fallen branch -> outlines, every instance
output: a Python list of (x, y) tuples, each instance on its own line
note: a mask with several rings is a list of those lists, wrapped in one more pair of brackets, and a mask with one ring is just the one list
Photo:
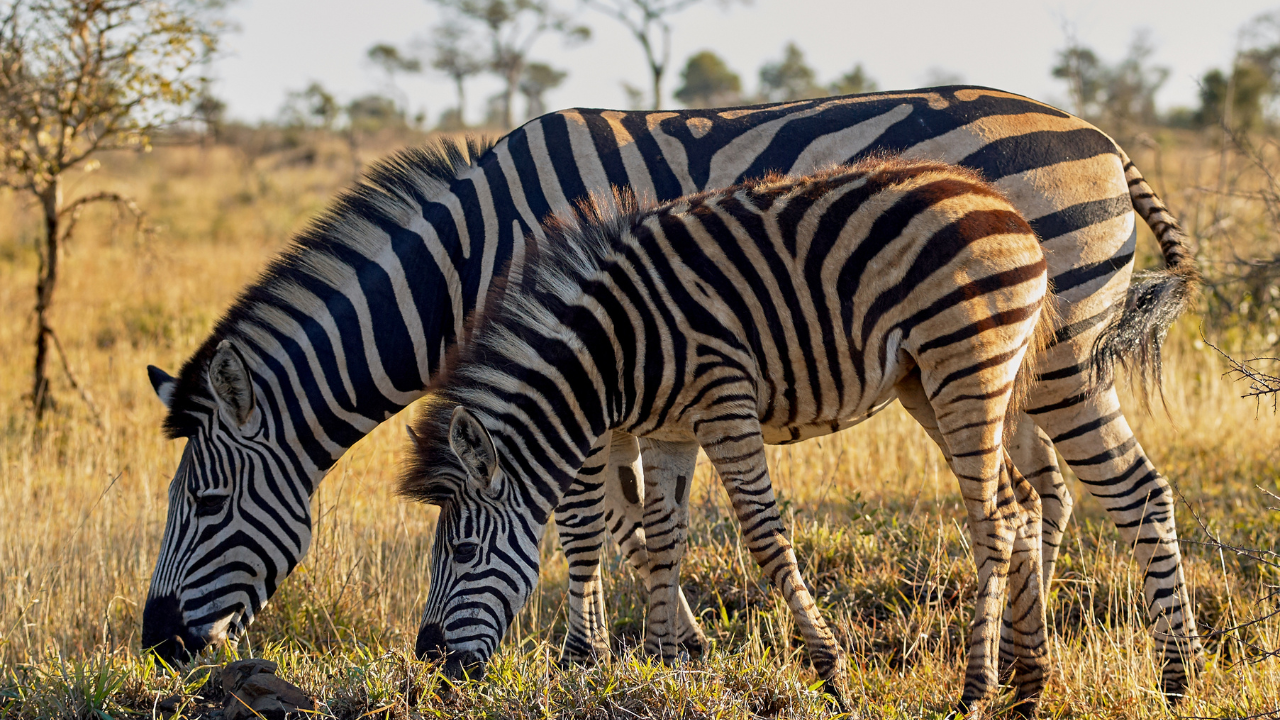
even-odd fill
[(71, 370), (67, 356), (58, 337), (52, 328), (46, 328), (45, 332), (52, 340), (61, 360), (64, 372), (71, 386), (75, 389), (90, 411), (93, 422), (100, 430), (105, 428), (100, 418), (100, 412), (85, 388), (79, 383)]

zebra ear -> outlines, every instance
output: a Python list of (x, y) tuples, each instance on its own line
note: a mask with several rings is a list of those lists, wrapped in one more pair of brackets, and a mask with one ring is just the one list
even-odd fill
[(488, 432), (476, 417), (463, 406), (457, 406), (452, 415), (449, 432), (450, 447), (461, 462), (471, 478), (477, 481), (482, 489), (486, 490), (490, 489), (497, 472), (497, 456), (495, 447)]
[(247, 368), (247, 364), (241, 354), (229, 340), (224, 340), (219, 344), (215, 354), (210, 362), (207, 372), (207, 379), (220, 408), (241, 432), (252, 433), (256, 428), (255, 418), (260, 417), (260, 413), (256, 413), (256, 403), (251, 378)]
[(160, 400), (166, 408), (170, 407), (176, 387), (177, 380), (156, 366), (148, 365), (147, 370), (149, 378), (155, 392)]

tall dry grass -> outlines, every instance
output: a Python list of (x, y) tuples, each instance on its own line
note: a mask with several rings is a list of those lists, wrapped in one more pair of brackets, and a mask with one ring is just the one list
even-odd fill
[[(162, 410), (145, 377), (148, 362), (173, 371), (197, 345), (238, 289), (349, 179), (350, 165), (340, 148), (321, 146), (315, 155), (241, 153), (233, 148), (166, 147), (148, 155), (108, 156), (102, 169), (75, 181), (77, 191), (111, 186), (135, 195), (160, 232), (145, 242), (104, 209), (86, 216), (66, 262), (54, 317), (70, 366), (101, 412), (97, 420), (60, 375), (54, 379), (60, 407), (43, 429), (32, 429), (22, 396), (27, 389), (36, 216), (20, 199), (0, 194), (0, 199), (0, 409), (0, 717), (89, 716), (95, 711), (153, 713), (157, 697), (199, 690), (200, 676), (169, 672), (137, 654), (141, 608), (164, 521), (167, 487), (182, 446), (160, 436)], [(611, 563), (607, 592), (622, 661), (591, 670), (560, 672), (553, 666), (563, 628), (566, 568), (552, 537), (545, 545), (542, 589), (518, 621), (488, 680), (451, 692), (409, 655), (428, 581), (426, 565), (433, 511), (396, 500), (390, 491), (400, 448), (400, 424), (391, 421), (353, 448), (326, 480), (313, 501), (315, 533), (310, 555), (255, 624), (237, 652), (278, 659), (284, 674), (321, 698), (333, 716), (428, 714), (521, 717), (610, 717), (823, 716), (830, 711), (807, 686), (814, 680), (784, 604), (768, 590), (741, 544), (729, 511), (705, 463), (696, 477), (694, 524), (684, 583), (706, 624), (714, 649), (706, 663), (672, 669), (653, 667), (630, 652), (642, 630), (643, 596), (629, 572)], [(958, 694), (974, 580), (956, 485), (935, 447), (896, 407), (846, 433), (768, 452), (774, 477), (811, 583), (852, 656), (853, 706), (875, 717), (940, 717)], [(1143, 446), (1188, 502), (1177, 516), (1184, 539), (1204, 539), (1190, 508), (1224, 541), (1274, 550), (1280, 518), (1254, 486), (1276, 489), (1280, 424), (1269, 412), (1239, 399), (1214, 352), (1199, 341), (1198, 318), (1188, 317), (1176, 328), (1168, 347), (1164, 408), (1145, 415), (1132, 397), (1125, 404)], [(1046, 694), (1047, 717), (1165, 717), (1142, 613), (1138, 572), (1097, 503), (1073, 483), (1079, 501), (1050, 604), (1053, 672)], [(1217, 717), (1245, 716), (1280, 707), (1280, 664), (1262, 653), (1280, 647), (1280, 622), (1273, 618), (1208, 640), (1210, 663), (1180, 713)], [(1275, 611), (1276, 568), (1200, 544), (1184, 546), (1198, 618), (1212, 628), (1227, 628)], [(1206, 194), (1219, 156), (1215, 147), (1165, 148), (1156, 182), (1199, 231), (1229, 215)], [(1235, 202), (1233, 222), (1257, 225), (1258, 208)]]

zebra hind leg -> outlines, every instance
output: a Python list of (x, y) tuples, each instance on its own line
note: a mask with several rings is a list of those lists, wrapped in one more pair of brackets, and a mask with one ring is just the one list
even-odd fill
[[(1010, 455), (1017, 450), (1023, 467), (1039, 467), (1040, 460), (1017, 442), (1018, 434), (1035, 425), (1024, 417), (1013, 434), (1015, 439), (1004, 459), (998, 494), (1015, 499), (1014, 535), (1010, 553), (1010, 567), (1007, 590), (1008, 594), (1001, 630), (999, 649), (999, 676), (1012, 679), (1018, 690), (1015, 712), (1034, 712), (1034, 702), (1043, 688), (1045, 667), (1047, 663), (1047, 632), (1045, 628), (1045, 604), (1047, 581), (1042, 581), (1044, 555), (1041, 544), (1052, 545), (1055, 558), (1061, 530), (1054, 535), (1047, 528), (1042, 531), (1042, 501), (1035, 487), (1022, 476)], [(949, 466), (953, 459), (938, 424), (937, 416), (921, 383), (920, 371), (916, 367), (894, 386), (900, 402), (941, 449)], [(1047, 445), (1051, 458), (1053, 446)], [(1068, 511), (1070, 499), (1066, 494)]]
[[(616, 431), (613, 436), (610, 459), (605, 476), (605, 511), (606, 523), (623, 556), (647, 588), (650, 572), (650, 563), (645, 544), (644, 513), (645, 491), (637, 438), (627, 433)], [(700, 658), (705, 651), (706, 637), (682, 590), (678, 588), (678, 606), (673, 635), (680, 648), (692, 659)]]
[(1011, 550), (1008, 596), (1001, 628), (1000, 649), (1000, 665), (1009, 667), (1016, 690), (1014, 713), (1033, 716), (1044, 685), (1048, 656), (1044, 586), (1042, 579), (1042, 501), (1035, 489), (1019, 472), (1006, 451), (1000, 494), (1010, 493), (1018, 507), (1014, 538)]
[(665, 663), (673, 662), (682, 655), (676, 626), (682, 603), (679, 573), (688, 533), (688, 491), (696, 461), (698, 447), (695, 442), (664, 442), (641, 439), (645, 484), (644, 523), (648, 564), (648, 583), (649, 597), (644, 647), (646, 654), (659, 658)]
[[(1013, 431), (1009, 433), (1010, 443), (1008, 450), (1016, 468), (1038, 497), (1042, 509), (1040, 559), (1042, 584), (1041, 595), (1043, 604), (1047, 607), (1058, 554), (1066, 526), (1072, 511), (1074, 502), (1062, 476), (1051, 440), (1028, 416), (1019, 412)], [(1000, 677), (1005, 678), (1012, 677), (1015, 669), (1015, 603), (1013, 598), (1017, 591), (1011, 586), (1010, 603), (1006, 605), (1001, 632), (1000, 657)]]
[(605, 539), (606, 527), (604, 510), (605, 496), (604, 474), (609, 461), (609, 445), (603, 442), (591, 451), (578, 475), (566, 493), (555, 515), (561, 545), (566, 557), (569, 574), (569, 591), (568, 628), (560, 662), (561, 666), (592, 663), (609, 653), (609, 635), (601, 573), (601, 555)]
[(1131, 550), (1134, 562), (1144, 572), (1143, 591), (1158, 655), (1162, 662), (1162, 689), (1171, 703), (1184, 695), (1189, 674), (1203, 666), (1202, 646), (1196, 630), (1175, 527), (1173, 489), (1146, 456), (1123, 415), (1114, 386), (1098, 392), (1074, 395), (1065, 400), (1028, 407), (1027, 412), (1053, 439), (1054, 444), (1085, 487), (1100, 501), (1118, 527), (1123, 544)]

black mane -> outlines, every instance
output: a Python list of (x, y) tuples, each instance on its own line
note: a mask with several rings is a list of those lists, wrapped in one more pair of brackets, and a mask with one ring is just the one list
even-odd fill
[(281, 305), (280, 300), (289, 290), (321, 276), (325, 261), (348, 255), (359, 241), (344, 229), (354, 220), (368, 220), (375, 223), (390, 220), (389, 207), (410, 202), (425, 204), (438, 194), (447, 190), (459, 174), (472, 167), (494, 146), (495, 140), (469, 137), (463, 142), (446, 139), (415, 148), (400, 151), (374, 164), (357, 185), (342, 192), (326, 211), (295, 237), (240, 294), (217, 322), (209, 336), (181, 368), (163, 428), (170, 439), (192, 435), (200, 415), (206, 414), (211, 398), (205, 378), (206, 368), (221, 340), (241, 334), (237, 326), (251, 317), (255, 308)]

